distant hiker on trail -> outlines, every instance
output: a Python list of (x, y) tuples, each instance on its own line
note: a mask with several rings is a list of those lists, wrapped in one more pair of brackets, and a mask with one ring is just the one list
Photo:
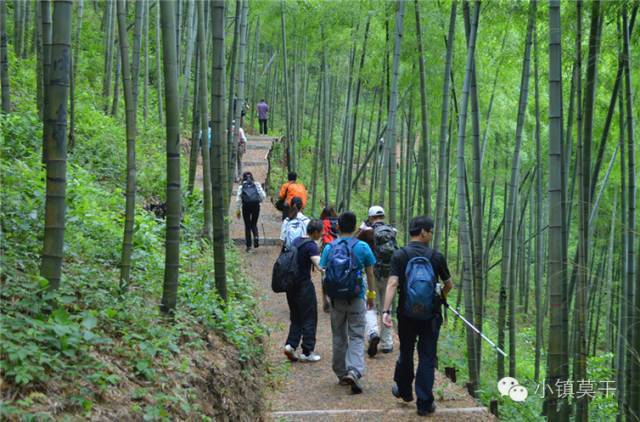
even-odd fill
[(357, 237), (371, 246), (377, 260), (374, 270), (374, 274), (376, 278), (377, 294), (377, 310), (371, 310), (367, 312), (367, 333), (369, 342), (368, 353), (370, 357), (376, 356), (378, 343), (382, 342), (381, 349), (383, 353), (390, 353), (393, 349), (393, 331), (383, 325), (379, 331), (378, 314), (382, 309), (393, 254), (397, 248), (397, 230), (384, 222), (385, 212), (381, 206), (371, 206), (368, 212), (368, 220), (361, 226)]
[[(297, 279), (288, 289), (286, 293), (290, 314), (290, 328), (284, 349), (284, 353), (290, 361), (316, 362), (322, 358), (314, 352), (316, 340), (317, 320), (317, 300), (314, 286), (311, 277), (312, 266), (322, 272), (324, 271), (320, 266), (320, 252), (316, 242), (322, 237), (322, 221), (312, 219), (306, 227), (306, 233), (293, 241), (292, 245), (296, 250)], [(302, 353), (298, 355), (296, 350), (302, 339)]]
[[(211, 149), (212, 135), (211, 137), (212, 133), (211, 127), (212, 123), (211, 120), (209, 120), (208, 124), (208, 128), (207, 135), (209, 151)], [(200, 140), (199, 138), (201, 148), (203, 144), (202, 145), (203, 138), (202, 140), (203, 134), (202, 130), (200, 130), (199, 134)]]
[[(337, 225), (338, 227), (338, 220), (336, 210), (331, 206), (326, 206), (321, 213), (320, 218), (323, 223), (323, 230), (321, 246), (321, 250), (336, 239), (339, 235)], [(323, 283), (322, 288), (322, 294), (323, 312), (330, 313), (330, 300), (326, 294), (325, 288)]]
[(305, 186), (301, 183), (297, 181), (297, 172), (289, 172), (288, 177), (288, 181), (282, 185), (278, 195), (279, 199), (276, 203), (276, 208), (282, 212), (282, 219), (284, 220), (289, 214), (288, 210), (291, 201), (294, 197), (298, 197), (302, 202), (302, 206), (301, 210), (306, 207), (307, 199), (307, 192)]
[(303, 206), (302, 200), (298, 197), (294, 197), (289, 208), (289, 214), (282, 224), (280, 238), (283, 242), (283, 250), (289, 249), (296, 238), (304, 236), (307, 230), (307, 226), (311, 220), (301, 212)]
[(256, 106), (257, 111), (258, 115), (259, 125), (259, 133), (267, 136), (267, 123), (268, 117), (269, 107), (265, 100), (261, 99), (259, 103)]
[(240, 125), (236, 132), (235, 125), (235, 119), (232, 123), (232, 131), (234, 134), (237, 144), (236, 169), (236, 174), (239, 175), (242, 170), (242, 157), (246, 151), (247, 139), (244, 130)]
[[(340, 385), (350, 385), (352, 394), (358, 394), (362, 392), (361, 378), (365, 371), (364, 353), (365, 311), (373, 308), (375, 297), (375, 280), (373, 269), (376, 259), (369, 246), (353, 237), (356, 227), (356, 215), (352, 212), (348, 211), (341, 214), (338, 220), (339, 238), (324, 248), (320, 264), (325, 270), (324, 284), (331, 301), (331, 325), (333, 341), (333, 355), (332, 366)], [(365, 295), (365, 285), (362, 274), (365, 270), (371, 282)]]
[[(396, 397), (408, 402), (413, 400), (412, 386), (414, 378), (414, 364), (413, 353), (417, 338), (418, 366), (415, 376), (415, 389), (417, 397), (417, 413), (423, 416), (433, 413), (435, 409), (433, 391), (435, 362), (439, 332), (442, 321), (441, 307), (442, 301), (453, 287), (451, 277), (444, 255), (426, 246), (432, 241), (434, 222), (430, 217), (421, 216), (412, 219), (409, 226), (410, 241), (407, 246), (394, 252), (391, 264), (390, 274), (384, 302), (383, 323), (388, 328), (392, 328), (391, 306), (396, 290), (399, 286), (399, 300), (397, 312), (398, 325), (397, 329), (400, 342), (400, 352), (396, 364), (392, 394)], [(438, 278), (445, 284), (441, 290)]]
[(252, 245), (252, 233), (253, 235), (253, 247), (258, 249), (259, 243), (259, 233), (257, 223), (260, 211), (260, 203), (267, 197), (259, 182), (254, 181), (253, 176), (251, 172), (245, 172), (242, 176), (242, 182), (237, 191), (236, 200), (237, 209), (236, 214), (237, 218), (240, 218), (241, 211), (244, 220), (245, 230), (245, 236), (246, 250), (249, 251)]

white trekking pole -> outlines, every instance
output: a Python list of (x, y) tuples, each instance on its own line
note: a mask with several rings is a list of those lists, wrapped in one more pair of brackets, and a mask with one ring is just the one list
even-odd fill
[(466, 324), (478, 334), (498, 352), (507, 358), (507, 354), (488, 338), (472, 324), (465, 318), (455, 309), (449, 305), (444, 296), (441, 292), (438, 292), (443, 302), (444, 306), (450, 310)]

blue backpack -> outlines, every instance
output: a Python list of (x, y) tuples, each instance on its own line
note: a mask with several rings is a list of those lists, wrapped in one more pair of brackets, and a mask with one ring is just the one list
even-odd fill
[[(436, 291), (437, 279), (429, 258), (422, 256), (418, 256), (410, 259), (407, 264), (405, 271), (405, 301), (403, 310), (403, 314), (407, 317), (422, 320), (429, 320), (433, 318), (437, 310), (435, 300), (437, 295)], [(433, 257), (433, 251), (430, 256)]]
[(350, 240), (339, 239), (331, 243), (331, 249), (329, 250), (325, 272), (324, 285), (328, 296), (333, 299), (352, 299), (358, 296), (361, 291), (360, 272), (357, 265), (357, 259), (353, 251), (354, 247), (359, 240), (355, 238), (348, 239)]

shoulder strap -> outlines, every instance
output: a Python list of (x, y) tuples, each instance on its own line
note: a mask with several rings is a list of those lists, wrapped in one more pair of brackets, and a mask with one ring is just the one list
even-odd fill
[(357, 237), (352, 237), (347, 242), (350, 249), (353, 249), (360, 240), (361, 239), (355, 238)]
[(407, 273), (408, 265), (411, 258), (408, 253), (405, 246), (404, 248), (400, 248), (400, 249), (404, 254), (407, 258), (403, 272), (405, 274), (405, 278), (406, 278), (408, 274)]
[(313, 239), (309, 238), (306, 238), (303, 242), (302, 241), (298, 247), (299, 248), (300, 248), (305, 245), (309, 243), (314, 242)]

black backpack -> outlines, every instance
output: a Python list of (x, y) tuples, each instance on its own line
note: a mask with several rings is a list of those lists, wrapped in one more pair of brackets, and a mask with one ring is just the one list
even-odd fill
[(299, 248), (313, 240), (309, 238), (301, 242), (297, 247), (293, 245), (281, 253), (274, 264), (272, 272), (272, 290), (276, 293), (280, 293), (287, 292), (295, 283), (300, 277), (297, 253)]
[(260, 194), (257, 187), (255, 183), (251, 181), (245, 181), (242, 185), (242, 189), (241, 198), (243, 204), (256, 204), (261, 202)]
[(339, 234), (338, 227), (338, 219), (334, 217), (329, 217), (330, 225), (330, 232), (329, 234), (335, 238), (338, 238)]
[(378, 223), (373, 226), (374, 234), (374, 250), (377, 260), (377, 267), (384, 269), (388, 269), (390, 266), (391, 260), (396, 249), (398, 249), (396, 238), (397, 233), (396, 229), (389, 225), (382, 223)]

